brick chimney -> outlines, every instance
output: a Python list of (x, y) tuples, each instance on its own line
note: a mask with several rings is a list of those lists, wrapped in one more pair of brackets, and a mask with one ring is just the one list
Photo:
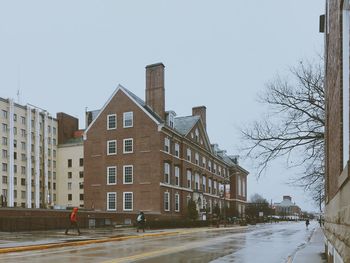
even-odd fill
[(163, 63), (157, 63), (150, 65), (146, 66), (146, 104), (164, 120), (165, 118), (165, 100), (164, 77), (164, 67)]
[(206, 129), (206, 107), (204, 106), (199, 106), (197, 107), (193, 107), (192, 110), (192, 116), (200, 116), (205, 129)]

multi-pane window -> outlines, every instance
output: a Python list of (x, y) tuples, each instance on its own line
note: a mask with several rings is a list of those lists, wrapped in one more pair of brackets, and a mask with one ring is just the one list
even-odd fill
[(72, 188), (72, 182), (68, 182), (68, 190), (71, 190)]
[(2, 176), (2, 182), (3, 184), (7, 184), (7, 176)]
[(107, 142), (107, 155), (113, 155), (117, 154), (117, 141), (115, 140), (110, 140), (108, 141)]
[(25, 124), (25, 119), (26, 121), (25, 117), (21, 116), (21, 124)]
[(191, 161), (191, 149), (188, 148), (187, 151), (187, 161)]
[(190, 188), (191, 188), (192, 174), (190, 170), (187, 170), (187, 187)]
[(126, 211), (132, 211), (133, 209), (133, 193), (131, 192), (124, 192), (123, 195), (123, 210)]
[(213, 185), (213, 189), (215, 196), (217, 193), (217, 183), (215, 180), (213, 183), (214, 187)]
[(7, 163), (2, 163), (2, 170), (3, 172), (7, 172)]
[(168, 163), (164, 163), (164, 182), (168, 184), (170, 184), (170, 164)]
[(164, 210), (166, 211), (170, 211), (170, 196), (169, 192), (164, 192)]
[(202, 166), (205, 167), (206, 165), (206, 159), (203, 155), (202, 160)]
[(206, 190), (206, 178), (204, 175), (202, 178), (202, 189), (204, 193)]
[(115, 192), (108, 192), (107, 195), (107, 211), (116, 211), (117, 207), (116, 205), (117, 203), (117, 193)]
[(68, 179), (71, 179), (72, 177), (72, 172), (68, 172)]
[(5, 133), (7, 133), (7, 124), (3, 123), (2, 124), (2, 131)]
[(5, 120), (6, 119), (8, 118), (8, 112), (6, 110), (2, 110), (2, 116)]
[(68, 167), (72, 167), (72, 159), (68, 159), (67, 164), (68, 162)]
[(107, 130), (112, 130), (117, 128), (117, 118), (116, 114), (109, 114), (111, 115), (107, 115)]
[(23, 139), (26, 135), (26, 131), (23, 129), (21, 129), (21, 137), (23, 137)]
[(123, 168), (124, 173), (123, 174), (123, 183), (126, 184), (132, 184), (133, 182), (133, 165), (124, 165)]
[(195, 189), (198, 190), (199, 190), (199, 185), (200, 181), (199, 174), (197, 173), (195, 173)]
[(216, 170), (217, 166), (215, 162), (213, 165), (213, 171), (211, 172), (216, 173)]
[(26, 150), (26, 143), (25, 142), (21, 142), (21, 148), (22, 150)]
[(212, 191), (212, 181), (209, 177), (208, 182), (208, 191), (211, 195)]
[(170, 140), (167, 136), (164, 141), (164, 151), (168, 153), (170, 152)]
[(7, 144), (7, 137), (2, 137), (2, 145), (6, 146)]
[(180, 178), (180, 168), (177, 166), (176, 165), (174, 169), (175, 171), (175, 185), (178, 186), (180, 185), (180, 180), (179, 182)]
[(79, 178), (84, 178), (84, 174), (83, 171), (80, 171), (79, 174)]
[(174, 149), (176, 150), (174, 152), (176, 157), (180, 157), (180, 147), (178, 143), (175, 143)]
[(116, 166), (109, 166), (111, 167), (107, 167), (107, 185), (112, 185), (116, 184), (116, 177), (117, 173), (116, 175), (117, 170)]
[(21, 154), (21, 159), (22, 161), (26, 161), (26, 155), (25, 154)]
[(14, 122), (17, 122), (17, 114), (14, 114), (13, 117)]
[(80, 194), (79, 197), (80, 201), (83, 201), (84, 199), (84, 194)]
[(72, 201), (72, 194), (68, 194), (68, 201)]
[(83, 182), (80, 182), (79, 185), (79, 189), (84, 189), (84, 185)]
[(24, 175), (25, 175), (26, 171), (25, 167), (23, 166), (21, 166), (21, 174)]
[(180, 211), (180, 200), (179, 195), (177, 192), (175, 195), (175, 211), (178, 212)]
[(124, 112), (123, 115), (123, 127), (126, 128), (133, 127), (133, 112)]
[(198, 166), (199, 164), (199, 154), (197, 153), (195, 153), (195, 162)]
[(2, 157), (3, 159), (7, 159), (8, 151), (4, 149), (2, 151)]
[(131, 138), (127, 138), (129, 139), (124, 139), (123, 142), (123, 151), (124, 149), (123, 153), (132, 153), (133, 151), (133, 139)]
[(208, 170), (211, 171), (211, 161), (208, 161)]
[(79, 161), (79, 166), (82, 167), (83, 165), (83, 158), (80, 158)]

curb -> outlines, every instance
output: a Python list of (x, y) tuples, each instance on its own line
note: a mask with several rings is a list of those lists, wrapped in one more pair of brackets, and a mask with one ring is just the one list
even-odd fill
[(56, 248), (69, 247), (86, 245), (102, 243), (117, 241), (121, 241), (131, 239), (138, 239), (148, 237), (170, 236), (186, 234), (198, 232), (219, 231), (228, 230), (232, 229), (237, 230), (245, 229), (248, 227), (229, 227), (225, 228), (219, 228), (199, 229), (195, 229), (179, 231), (167, 232), (158, 233), (154, 233), (139, 235), (132, 235), (121, 237), (116, 237), (106, 238), (91, 240), (86, 240), (60, 243), (56, 243), (37, 245), (24, 246), (5, 248), (0, 248), (0, 254), (20, 252), (30, 251), (37, 250), (42, 250)]

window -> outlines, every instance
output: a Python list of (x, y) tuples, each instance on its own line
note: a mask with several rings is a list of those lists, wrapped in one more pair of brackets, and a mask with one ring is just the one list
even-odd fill
[(53, 150), (53, 157), (56, 157), (56, 150)]
[(83, 201), (84, 199), (84, 194), (80, 194), (79, 197), (80, 201)]
[(216, 195), (217, 193), (217, 182), (215, 181), (212, 183), (214, 184), (213, 189), (214, 192), (212, 193)]
[(80, 167), (82, 167), (84, 162), (82, 161), (85, 159), (81, 158), (80, 157), (79, 162)]
[(17, 135), (17, 127), (13, 127), (13, 131), (14, 135)]
[(108, 141), (107, 142), (107, 155), (113, 155), (117, 154), (117, 150), (116, 146), (117, 142), (116, 140), (110, 140)]
[(245, 197), (246, 195), (246, 190), (245, 181), (243, 178), (242, 183), (242, 196)]
[(68, 167), (72, 167), (72, 159), (68, 159), (67, 163), (68, 161)]
[(5, 133), (7, 133), (7, 124), (3, 123), (2, 124), (2, 131)]
[[(56, 139), (53, 139), (52, 142), (53, 146), (54, 145), (58, 144), (56, 143)], [(51, 140), (50, 139), (49, 144), (51, 144)]]
[(124, 112), (123, 115), (123, 127), (126, 128), (133, 127), (133, 112)]
[(80, 171), (79, 174), (79, 178), (84, 178), (84, 174), (83, 171)]
[(169, 192), (164, 192), (164, 210), (166, 211), (170, 211), (170, 196)]
[(202, 160), (202, 167), (206, 167), (206, 159), (203, 155)]
[(72, 172), (68, 172), (68, 179), (71, 179), (72, 177)]
[(68, 201), (72, 201), (72, 194), (68, 194)]
[(200, 182), (199, 174), (197, 173), (195, 173), (195, 189), (198, 190), (199, 190), (199, 186)]
[(26, 192), (25, 191), (21, 191), (21, 198), (24, 199), (26, 198)]
[(123, 145), (124, 152), (123, 150), (124, 155), (126, 153), (133, 153), (133, 139), (131, 138), (127, 138), (129, 139), (124, 139), (123, 142), (124, 147)]
[(217, 166), (215, 162), (213, 166), (213, 171), (211, 172), (216, 173), (216, 170)]
[(2, 170), (3, 172), (7, 172), (7, 163), (2, 163)]
[(117, 170), (116, 166), (109, 166), (111, 167), (107, 167), (107, 185), (115, 185), (116, 183), (116, 176)]
[(210, 195), (212, 192), (212, 180), (210, 179), (208, 179), (208, 191)]
[(123, 195), (123, 210), (126, 211), (132, 211), (133, 209), (133, 193), (131, 192), (124, 192)]
[(132, 184), (133, 182), (133, 165), (125, 165), (123, 168), (124, 172), (123, 177), (123, 183), (126, 184)]
[(72, 183), (70, 182), (68, 182), (68, 190), (71, 190), (72, 188)]
[(202, 178), (202, 191), (205, 192), (206, 192), (206, 178), (204, 175)]
[(17, 114), (14, 114), (13, 117), (14, 122), (17, 122)]
[(175, 195), (175, 211), (178, 212), (180, 211), (180, 200), (179, 195), (177, 192)]
[(168, 153), (170, 152), (170, 140), (167, 136), (164, 140), (164, 151)]
[(109, 114), (111, 115), (107, 115), (107, 130), (112, 130), (117, 128), (117, 119), (116, 114)]
[(192, 174), (190, 170), (187, 170), (187, 188), (188, 188), (192, 189), (191, 188)]
[(108, 192), (107, 195), (107, 211), (116, 211), (117, 209), (116, 205), (117, 194), (116, 192)]
[(208, 161), (208, 170), (211, 171), (211, 161)]
[(190, 161), (191, 161), (191, 149), (188, 148), (187, 151), (187, 160)]
[(238, 178), (238, 185), (237, 183), (238, 187), (238, 195), (241, 195), (241, 178), (239, 174), (237, 180)]
[(85, 183), (81, 182), (79, 184), (79, 189), (84, 189), (84, 184)]
[(168, 163), (164, 163), (164, 181), (166, 184), (170, 184), (170, 164)]
[(26, 119), (24, 119), (26, 118), (22, 116), (20, 117), (21, 121), (21, 124), (25, 124)]
[(196, 128), (195, 133), (195, 139), (197, 143), (199, 140), (199, 132), (198, 128)]
[(195, 162), (198, 166), (199, 164), (199, 154), (197, 153), (195, 153)]
[(213, 200), (209, 199), (209, 213), (212, 213), (212, 201)]
[(174, 145), (175, 149), (175, 155), (176, 157), (180, 157), (180, 147), (178, 143), (175, 143), (175, 147)]
[(21, 137), (23, 137), (23, 139), (26, 135), (26, 133), (24, 129), (21, 129)]
[(2, 110), (2, 116), (5, 120), (6, 119), (8, 118), (8, 112), (6, 110)]
[(219, 165), (218, 170), (218, 175), (221, 175), (221, 167)]
[(180, 180), (179, 182), (180, 178), (180, 168), (177, 166), (175, 166), (175, 185), (178, 186), (180, 185)]
[(26, 146), (25, 142), (21, 142), (21, 148), (22, 150), (26, 150)]
[(8, 151), (4, 149), (2, 151), (2, 157), (3, 159), (7, 159), (7, 157)]
[(7, 144), (7, 138), (6, 137), (2, 137), (2, 145), (6, 146)]
[(26, 170), (24, 166), (21, 166), (21, 174), (24, 175), (26, 174)]
[(17, 165), (14, 165), (14, 173), (17, 173)]
[(3, 184), (7, 184), (7, 176), (2, 176), (2, 182)]

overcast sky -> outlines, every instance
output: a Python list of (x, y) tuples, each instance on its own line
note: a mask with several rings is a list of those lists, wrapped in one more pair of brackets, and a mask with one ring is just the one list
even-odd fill
[[(153, 0), (105, 1), (101, 0), (61, 1), (10, 1), (0, 0), (0, 96), (18, 101), (17, 92), (19, 88), (21, 104), (31, 103), (47, 110), (53, 115), (62, 111), (79, 118), (83, 129), (85, 108), (92, 110), (101, 108), (117, 86), (121, 84), (143, 99), (145, 86), (145, 65), (163, 61), (165, 68), (166, 109), (175, 111), (178, 116), (190, 115), (193, 106), (205, 105), (207, 109), (207, 128), (211, 143), (217, 143), (230, 154), (239, 154), (240, 138), (237, 128), (259, 118), (265, 109), (257, 101), (257, 93), (263, 89), (265, 83), (273, 78), (277, 72), (283, 74), (291, 66), (297, 65), (298, 61), (304, 58), (312, 58), (323, 52), (323, 35), (318, 32), (319, 15), (324, 13), (324, 0), (253, 0), (249, 1), (223, 0)], [(250, 172), (248, 183), (248, 197), (257, 192), (273, 202), (281, 201), (283, 195), (291, 195), (294, 201), (304, 209), (309, 210), (316, 209), (310, 198), (300, 189), (287, 185), (288, 180), (296, 171), (288, 170), (280, 163), (273, 164), (265, 175), (257, 181), (256, 172), (249, 161), (242, 161), (241, 165)]]

